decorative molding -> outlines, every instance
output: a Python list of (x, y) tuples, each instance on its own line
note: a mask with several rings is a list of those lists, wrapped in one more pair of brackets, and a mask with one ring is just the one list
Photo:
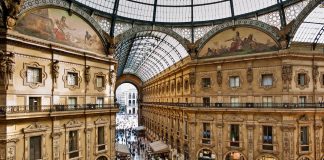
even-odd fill
[[(23, 68), (20, 73), (20, 75), (23, 79), (23, 85), (28, 86), (31, 88), (35, 89), (36, 88), (45, 86), (45, 80), (47, 79), (47, 75), (45, 71), (45, 67), (44, 65), (40, 65), (40, 64), (36, 62), (33, 62), (29, 63), (25, 63), (23, 64)], [(41, 82), (37, 82), (35, 83), (31, 82), (27, 82), (27, 71), (28, 67), (30, 67), (37, 68), (41, 70)]]
[(50, 128), (46, 125), (43, 125), (37, 122), (34, 123), (25, 128), (23, 128), (23, 133), (26, 133), (24, 134), (29, 133), (40, 132), (44, 132), (48, 130)]
[[(69, 89), (72, 90), (79, 89), (80, 87), (81, 81), (82, 83), (82, 78), (80, 74), (80, 71), (79, 71), (74, 68), (70, 68), (72, 69), (66, 69), (64, 70), (64, 74), (62, 78), (64, 83), (64, 87)], [(77, 81), (77, 85), (68, 85), (68, 73), (74, 73), (78, 75), (77, 77), (78, 77)]]
[(94, 122), (96, 126), (97, 125), (108, 125), (109, 123), (109, 121), (101, 117), (99, 118)]
[(228, 114), (224, 115), (224, 121), (229, 122), (243, 122), (245, 120), (244, 116), (236, 114)]
[[(295, 71), (294, 82), (295, 80), (296, 87), (302, 90), (309, 87), (310, 78), (308, 74), (308, 71), (307, 71), (303, 69), (298, 69), (300, 70)], [(303, 85), (298, 84), (298, 75), (300, 74), (305, 74), (305, 84)]]
[(279, 122), (280, 120), (281, 119), (277, 117), (272, 115), (256, 115), (255, 118), (256, 121), (260, 123), (273, 123), (275, 124)]
[(77, 128), (82, 126), (83, 124), (84, 123), (76, 120), (70, 120), (69, 122), (65, 124), (65, 128)]
[[(107, 76), (102, 72), (97, 72), (99, 73), (95, 73), (94, 76), (93, 81), (94, 85), (94, 89), (100, 92), (104, 91), (106, 88), (107, 80)], [(102, 77), (103, 83), (102, 81), (102, 86), (100, 87), (97, 86), (97, 77)]]
[(104, 35), (104, 31), (102, 30), (100, 26), (94, 18), (93, 18), (76, 4), (74, 2), (72, 6), (71, 3), (71, 2), (64, 0), (26, 0), (24, 4), (21, 6), (21, 10), (18, 15), (18, 17), (21, 16), (29, 11), (37, 8), (52, 7), (59, 7), (65, 9), (65, 10), (70, 12), (70, 15), (72, 12), (79, 16), (86, 21), (89, 25), (93, 27), (94, 29), (98, 34), (103, 43), (105, 49), (107, 54), (108, 54), (108, 44), (107, 40)]

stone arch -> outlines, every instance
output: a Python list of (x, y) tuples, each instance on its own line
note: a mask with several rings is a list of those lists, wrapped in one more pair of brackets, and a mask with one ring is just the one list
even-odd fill
[(248, 160), (245, 155), (241, 152), (236, 150), (233, 150), (229, 151), (224, 154), (224, 158), (222, 159), (227, 160), (231, 160), (230, 157), (233, 156), (239, 156), (239, 159), (237, 160)]
[(215, 152), (215, 151), (210, 148), (206, 147), (204, 147), (199, 150), (198, 151), (196, 155), (197, 155), (197, 159), (199, 160), (200, 158), (200, 157), (204, 156), (204, 151), (208, 151), (206, 152), (210, 151), (210, 153), (205, 154), (209, 156), (210, 154), (210, 158), (214, 159), (212, 160), (217, 160), (217, 156)]
[(300, 156), (297, 160), (312, 160), (314, 159), (309, 156), (305, 155), (304, 156)]
[(238, 20), (234, 21), (234, 23), (231, 21), (223, 23), (219, 25), (218, 25), (205, 34), (202, 38), (195, 43), (197, 47), (198, 53), (199, 53), (201, 49), (205, 46), (205, 44), (209, 42), (209, 40), (219, 33), (228, 29), (234, 28), (237, 27), (247, 27), (256, 29), (261, 31), (268, 35), (275, 40), (279, 47), (281, 47), (280, 43), (279, 42), (280, 37), (276, 29), (272, 26), (263, 22), (249, 19), (240, 19), (242, 20)]
[(17, 16), (19, 17), (28, 12), (32, 10), (37, 9), (48, 7), (53, 7), (65, 10), (69, 12), (70, 13), (74, 13), (82, 19), (88, 23), (88, 25), (92, 27), (98, 34), (104, 46), (106, 54), (108, 54), (108, 42), (106, 38), (105, 39), (105, 34), (103, 30), (94, 18), (93, 18), (76, 4), (75, 3), (71, 4), (73, 2), (71, 2), (64, 0), (42, 0), (28, 1), (26, 0), (22, 6), (20, 12)]
[(109, 160), (109, 158), (105, 155), (100, 155), (96, 157), (96, 160)]
[(277, 157), (271, 154), (263, 154), (259, 155), (256, 159), (257, 160), (265, 160), (262, 158), (266, 158), (270, 160), (269, 158), (272, 158), (272, 160), (279, 160)]
[(142, 97), (142, 87), (143, 83), (141, 79), (135, 75), (131, 74), (124, 74), (120, 76), (116, 81), (116, 83), (114, 93), (115, 93), (117, 88), (122, 84), (125, 83), (129, 83), (133, 84), (136, 88), (138, 92), (138, 98), (141, 99)]
[(299, 14), (296, 18), (291, 30), (290, 35), (291, 39), (293, 39), (294, 35), (295, 37), (295, 34), (299, 28), (300, 26), (304, 21), (309, 14), (323, 1), (321, 0), (311, 0), (306, 6)]
[(137, 33), (145, 31), (155, 31), (164, 33), (174, 38), (175, 39), (188, 51), (187, 45), (191, 42), (190, 41), (184, 38), (180, 35), (171, 29), (157, 26), (151, 27), (153, 26), (139, 26), (130, 29), (126, 31), (121, 34), (120, 34), (116, 37), (117, 45), (120, 43), (122, 43), (122, 41), (127, 40), (134, 36)]

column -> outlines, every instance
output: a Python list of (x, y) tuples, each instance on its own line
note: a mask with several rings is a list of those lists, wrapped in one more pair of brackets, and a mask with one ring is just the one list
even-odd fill
[(255, 159), (253, 158), (254, 144), (254, 133), (253, 133), (255, 126), (253, 123), (249, 123), (246, 125), (248, 132), (247, 130), (247, 134), (248, 138), (247, 136), (248, 148), (248, 159)]
[(53, 141), (52, 145), (53, 149), (52, 157), (53, 155), (53, 160), (60, 160), (60, 138), (62, 134), (62, 132), (53, 132), (51, 136), (52, 136)]
[(295, 156), (294, 147), (294, 132), (295, 126), (292, 124), (283, 124), (282, 128), (283, 140), (282, 139), (283, 145), (283, 159), (288, 160), (294, 160), (294, 154)]

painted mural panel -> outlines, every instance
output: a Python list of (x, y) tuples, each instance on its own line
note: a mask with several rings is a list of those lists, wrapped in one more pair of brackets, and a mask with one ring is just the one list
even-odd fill
[(22, 16), (18, 21), (15, 30), (23, 34), (36, 37), (47, 40), (82, 49), (87, 50), (98, 53), (104, 53), (104, 48), (102, 43), (97, 33), (93, 30), (91, 26), (78, 16), (74, 14), (70, 16), (67, 11), (59, 9), (51, 8), (43, 8), (45, 9), (40, 9), (29, 12)]
[(272, 51), (278, 50), (279, 48), (275, 41), (271, 37), (264, 33), (256, 29), (244, 27), (239, 27), (241, 28), (229, 29), (215, 35), (214, 37), (209, 40), (200, 52), (199, 57), (215, 57), (235, 55), (241, 55), (245, 54)]

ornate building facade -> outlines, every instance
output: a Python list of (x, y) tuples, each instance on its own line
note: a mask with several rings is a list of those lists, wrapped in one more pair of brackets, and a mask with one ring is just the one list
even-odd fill
[[(23, 159), (27, 160), (42, 159), (54, 160), (67, 159), (115, 159), (115, 134), (116, 114), (118, 107), (114, 104), (115, 72), (117, 64), (115, 59), (110, 55), (106, 47), (108, 43), (101, 30), (97, 29), (94, 23), (87, 23), (93, 19), (77, 8), (70, 9), (71, 13), (64, 7), (58, 8), (49, 6), (41, 8), (31, 8), (20, 11), (20, 2), (6, 1), (7, 5), (13, 5), (7, 8), (11, 15), (7, 15), (6, 20), (1, 29), (0, 64), (0, 159), (5, 160)], [(70, 22), (77, 21), (76, 25)]]

